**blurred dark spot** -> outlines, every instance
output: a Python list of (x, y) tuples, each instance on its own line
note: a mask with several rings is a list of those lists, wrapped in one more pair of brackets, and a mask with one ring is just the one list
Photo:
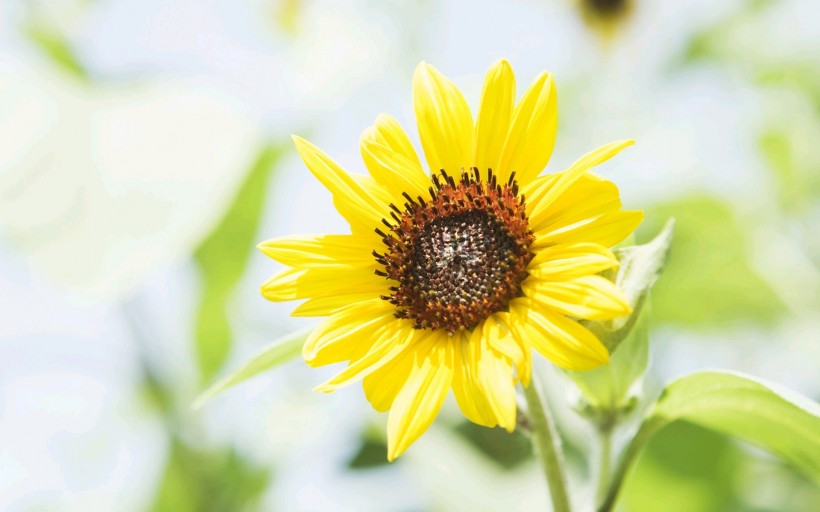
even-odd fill
[(489, 428), (480, 426), (468, 421), (466, 421), (456, 426), (455, 431), (464, 437), (477, 449), (505, 469), (512, 469), (532, 457), (532, 448), (529, 439), (517, 431), (510, 433), (501, 428)]

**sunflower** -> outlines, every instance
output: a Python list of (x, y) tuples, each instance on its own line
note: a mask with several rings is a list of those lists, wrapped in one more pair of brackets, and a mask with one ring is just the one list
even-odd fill
[(368, 175), (349, 174), (317, 147), (297, 136), (293, 142), (308, 169), (332, 194), (335, 207), (350, 225), (350, 234), (291, 236), (266, 241), (258, 246), (263, 253), (289, 267), (263, 284), (262, 295), (272, 301), (307, 299), (292, 312), (295, 316), (327, 316), (311, 333), (303, 346), (303, 357), (311, 367), (347, 361), (347, 367), (316, 389), (325, 392), (362, 380), (365, 395), (376, 411), (388, 411), (388, 457), (391, 461), (405, 451), (433, 422), (451, 388), (463, 415), (477, 424), (514, 430), (516, 422), (515, 383), (530, 384), (532, 349), (562, 368), (585, 371), (608, 363), (608, 349), (577, 320), (609, 320), (632, 312), (621, 290), (598, 274), (619, 264), (609, 248), (623, 239), (643, 220), (641, 211), (622, 211), (617, 186), (588, 171), (630, 145), (632, 141), (610, 143), (584, 156), (563, 172), (539, 176), (551, 157), (557, 129), (556, 91), (552, 75), (541, 73), (516, 104), (514, 73), (503, 59), (492, 66), (486, 76), (476, 122), (464, 97), (455, 85), (429, 64), (421, 63), (413, 76), (413, 97), (420, 138), (431, 174), (426, 173), (408, 136), (395, 119), (382, 113), (361, 137), (360, 148)]
[(617, 31), (631, 16), (634, 10), (633, 0), (576, 0), (581, 16), (588, 26), (605, 39), (610, 39), (615, 35)]

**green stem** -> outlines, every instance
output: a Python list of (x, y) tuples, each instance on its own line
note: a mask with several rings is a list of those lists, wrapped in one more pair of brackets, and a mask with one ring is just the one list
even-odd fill
[(540, 389), (540, 383), (534, 373), (529, 386), (524, 388), (525, 396), (527, 401), (532, 430), (532, 435), (537, 453), (544, 468), (554, 512), (571, 512), (564, 466), (564, 461), (559, 437), (548, 408), (545, 404)]
[(598, 434), (600, 451), (599, 460), (598, 483), (596, 497), (597, 502), (601, 503), (605, 498), (609, 489), (611, 466), (611, 459), (612, 439), (613, 429), (605, 426), (599, 426), (597, 430)]
[(643, 425), (627, 447), (613, 475), (612, 480), (607, 493), (598, 509), (598, 512), (609, 512), (613, 509), (624, 481), (633, 463), (644, 446), (649, 439), (663, 424), (653, 422), (643, 423)]

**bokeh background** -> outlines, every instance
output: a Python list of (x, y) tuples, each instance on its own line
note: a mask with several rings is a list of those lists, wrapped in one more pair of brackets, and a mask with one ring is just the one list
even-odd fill
[[(380, 111), (395, 114), (416, 141), (410, 80), (417, 62), (426, 59), (458, 83), (475, 109), (485, 69), (499, 57), (512, 61), (520, 91), (544, 68), (557, 77), (561, 126), (550, 170), (559, 170), (585, 152), (611, 140), (634, 137), (638, 143), (601, 169), (620, 186), (627, 207), (648, 212), (637, 241), (648, 240), (671, 215), (679, 221), (670, 263), (652, 298), (650, 396), (672, 378), (703, 367), (727, 367), (781, 383), (816, 400), (820, 398), (820, 101), (820, 5), (814, 0), (514, 0), (510, 1), (288, 0), (1, 0), (0, 5), (0, 509), (7, 511), (220, 511), (299, 510), (334, 511), (547, 510), (547, 492), (525, 436), (472, 426), (448, 403), (435, 426), (396, 463), (385, 463), (384, 417), (371, 409), (356, 386), (325, 396), (310, 391), (337, 369), (311, 370), (298, 359), (216, 398), (197, 413), (189, 405), (207, 384), (286, 332), (311, 324), (288, 316), (293, 306), (268, 303), (259, 296), (259, 284), (280, 268), (253, 249), (257, 241), (290, 233), (342, 232), (345, 228), (328, 195), (303, 167), (290, 143), (290, 133), (305, 135), (352, 171), (364, 172), (358, 154), (358, 137)], [(626, 486), (620, 508), (631, 511), (820, 511), (820, 489), (786, 464), (756, 449), (697, 427), (680, 423), (653, 439)], [(594, 438), (565, 402), (566, 382), (544, 365), (562, 426), (579, 497), (590, 499), (585, 461)]]

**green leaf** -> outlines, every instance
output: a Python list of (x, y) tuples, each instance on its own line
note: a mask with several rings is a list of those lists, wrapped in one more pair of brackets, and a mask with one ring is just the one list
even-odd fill
[(237, 370), (220, 379), (199, 395), (192, 405), (192, 409), (198, 409), (215, 396), (231, 387), (255, 376), (267, 370), (296, 358), (300, 353), (302, 345), (313, 328), (311, 327), (283, 336), (266, 347)]
[(231, 345), (231, 332), (227, 308), (232, 293), (245, 271), (249, 257), (254, 247), (268, 183), (275, 165), (282, 153), (282, 147), (270, 144), (262, 149), (255, 160), (244, 182), (222, 220), (195, 251), (194, 258), (199, 268), (203, 285), (203, 290), (196, 318), (195, 330), (196, 356), (201, 375), (204, 381), (210, 380), (224, 363)]
[(646, 316), (642, 310), (648, 294), (658, 279), (665, 265), (673, 237), (674, 219), (670, 219), (658, 235), (647, 244), (625, 247), (615, 251), (620, 263), (615, 279), (616, 284), (623, 290), (633, 310), (633, 315), (608, 321), (584, 323), (588, 328), (598, 336), (611, 352), (610, 365), (589, 371), (568, 373), (583, 394), (585, 404), (580, 404), (581, 412), (603, 425), (610, 423), (615, 419), (613, 415), (630, 411), (632, 400), (631, 394), (635, 384), (644, 374), (648, 363), (648, 330)]
[(820, 483), (820, 405), (797, 393), (775, 384), (762, 381), (753, 377), (729, 371), (712, 370), (693, 373), (674, 381), (665, 388), (652, 411), (645, 419), (624, 453), (608, 493), (599, 510), (612, 510), (621, 487), (630, 467), (646, 444), (655, 434), (676, 421), (685, 421), (753, 444), (786, 460), (816, 483)]
[(676, 218), (675, 243), (671, 250), (664, 276), (652, 290), (653, 321), (703, 329), (729, 327), (741, 322), (745, 324), (770, 325), (776, 322), (785, 309), (782, 301), (756, 271), (750, 262), (747, 249), (748, 243), (744, 229), (738, 222), (729, 205), (716, 198), (702, 195), (691, 195), (650, 209), (642, 232), (652, 233), (659, 227), (652, 219)]
[(648, 444), (642, 454), (633, 474), (624, 489), (624, 502), (629, 510), (661, 510), (665, 512), (708, 512), (726, 510), (743, 510), (735, 498), (733, 481), (743, 469), (743, 464), (748, 461), (743, 456), (742, 449), (725, 436), (685, 422), (677, 422), (657, 434)]
[(788, 389), (741, 374), (722, 371), (703, 371), (681, 378), (667, 386), (652, 413), (644, 423), (652, 429), (657, 430), (676, 420), (685, 420), (716, 431), (736, 437), (761, 447), (789, 461), (820, 483), (820, 405)]

